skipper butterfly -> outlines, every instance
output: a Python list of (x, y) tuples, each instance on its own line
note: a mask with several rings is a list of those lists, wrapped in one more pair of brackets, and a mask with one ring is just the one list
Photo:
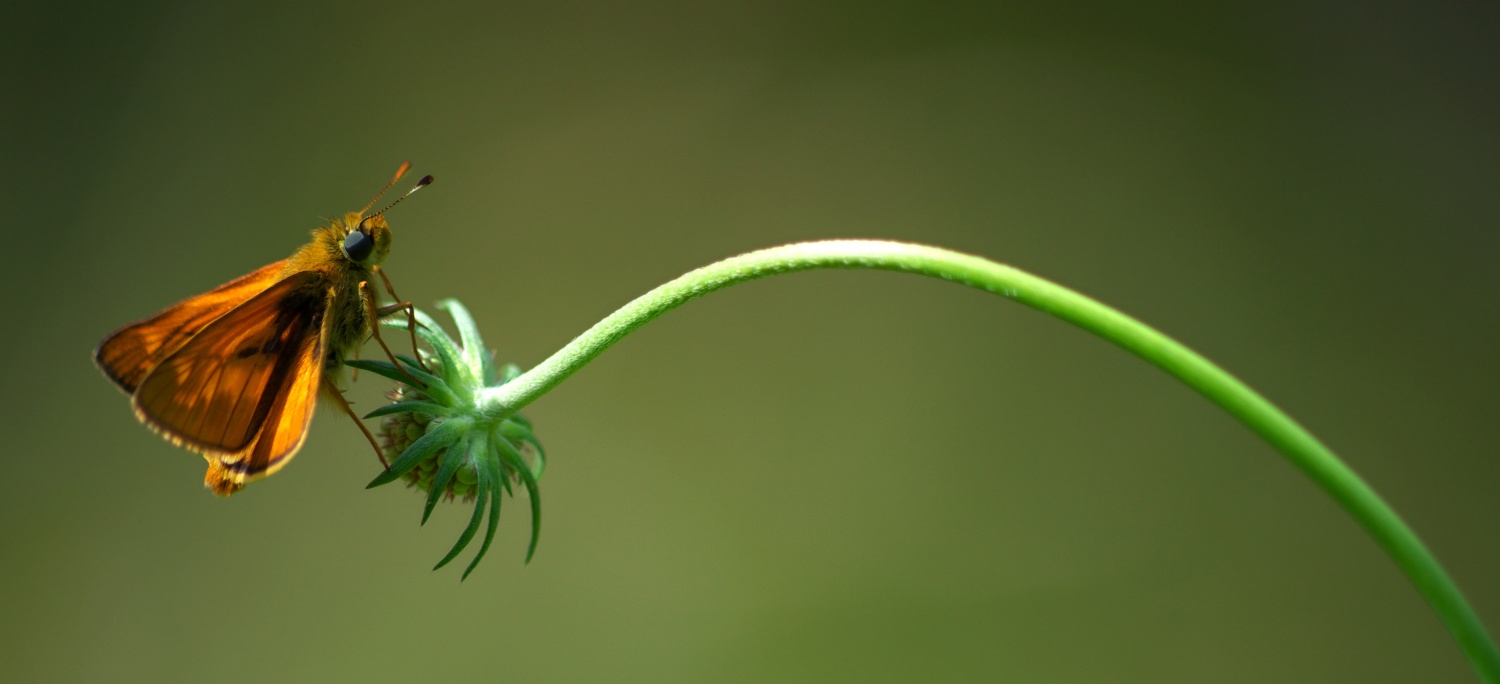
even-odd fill
[(393, 298), (400, 301), (380, 267), (391, 251), (391, 231), (383, 215), (391, 206), (433, 181), (429, 175), (399, 199), (372, 215), (364, 214), (410, 168), (407, 162), (368, 205), (313, 231), (311, 241), (291, 256), (112, 332), (95, 348), (94, 359), (103, 373), (130, 397), (135, 414), (141, 421), (173, 443), (202, 454), (209, 464), (204, 483), (216, 494), (230, 496), (251, 481), (271, 475), (289, 462), (304, 442), (320, 391), (356, 420), (380, 456), (380, 448), (346, 403), (336, 383), (344, 363), (372, 333), (388, 356), (392, 356), (374, 323), (381, 317), (404, 309), (412, 316), (409, 302), (377, 308), (370, 278), (377, 273)]

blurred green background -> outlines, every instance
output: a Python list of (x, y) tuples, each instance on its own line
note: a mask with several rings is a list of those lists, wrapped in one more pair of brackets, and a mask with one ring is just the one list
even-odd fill
[[(758, 281), (691, 304), (635, 334), (527, 411), (550, 454), (540, 552), (524, 567), (525, 505), (508, 505), (495, 549), (472, 578), (428, 570), (459, 534), (467, 509), (449, 506), (419, 529), (420, 496), (397, 488), (362, 490), (379, 467), (355, 429), (325, 405), (295, 463), (228, 501), (202, 490), (203, 461), (147, 432), (88, 358), (110, 329), (292, 253), (319, 218), (360, 207), (404, 158), (438, 182), (391, 214), (396, 243), (388, 267), (400, 293), (422, 305), (454, 295), (471, 307), (501, 358), (531, 366), (621, 303), (688, 269), (753, 248), (819, 237), (883, 237), (938, 244), (1013, 263), (1115, 304), (1221, 362), (1306, 423), (1374, 484), (1431, 544), (1491, 626), (1500, 626), (1500, 432), (1496, 338), (1500, 323), (1498, 8), (1490, 3), (945, 3), (622, 3), (227, 3), (7, 4), (0, 32), (6, 317), (5, 476), (0, 482), (0, 668), (6, 681), (387, 681), (658, 682), (1023, 681), (1262, 682), (1473, 681), (1458, 648), (1406, 580), (1347, 516), (1250, 433), (1162, 373), (1089, 335), (985, 293), (892, 273), (821, 272)], [(366, 376), (353, 395), (368, 410), (387, 386)]]

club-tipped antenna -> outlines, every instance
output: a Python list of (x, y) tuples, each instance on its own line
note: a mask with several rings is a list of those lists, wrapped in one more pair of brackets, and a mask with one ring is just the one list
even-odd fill
[(393, 177), (360, 211), (361, 217), (372, 206), (392, 187), (400, 180), (409, 169), (411, 165), (410, 161), (405, 161), (399, 167)]
[(396, 200), (371, 216), (380, 216), (400, 202), (414, 193), (433, 182), (433, 176), (427, 175), (422, 178), (418, 183)]

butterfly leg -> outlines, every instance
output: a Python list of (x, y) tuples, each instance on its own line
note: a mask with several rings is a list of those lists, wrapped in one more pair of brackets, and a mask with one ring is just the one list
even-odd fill
[[(401, 302), (381, 306), (375, 309), (374, 314), (378, 319), (383, 319), (399, 312), (407, 312), (409, 329), (415, 325), (414, 316), (414, 306), (408, 302)], [(431, 373), (431, 369), (421, 358), (421, 354), (413, 341), (413, 352), (419, 366)], [(413, 340), (416, 334), (413, 332)]]
[(377, 441), (344, 398), (341, 390), (325, 379), (324, 384), (325, 394), (334, 400), (337, 405), (352, 419), (366, 437), (383, 465), (389, 471), (389, 464)]
[(413, 354), (425, 371), (432, 372), (426, 364), (417, 348), (415, 313), (415, 309), (411, 302), (402, 300), (395, 292), (390, 281), (383, 268), (377, 266), (373, 268), (380, 277), (386, 290), (395, 301), (400, 304), (394, 305), (406, 310)]
[(386, 354), (392, 364), (412, 381), (414, 387), (425, 388), (426, 384), (411, 375), (394, 355), (383, 339), (379, 332), (380, 326), (379, 322), (381, 315), (374, 302), (374, 298), (367, 293), (369, 281), (362, 281), (359, 285), (360, 296), (366, 304), (370, 318), (371, 330), (374, 338)]

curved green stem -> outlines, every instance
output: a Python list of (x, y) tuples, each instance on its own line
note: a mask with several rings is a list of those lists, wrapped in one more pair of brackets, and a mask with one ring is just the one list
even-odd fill
[(892, 270), (937, 277), (999, 294), (1086, 329), (1156, 365), (1210, 399), (1265, 439), (1330, 495), (1364, 527), (1403, 570), (1452, 633), (1484, 682), (1500, 684), (1500, 652), (1455, 584), (1419, 538), (1366, 483), (1311, 434), (1255, 391), (1200, 355), (1150, 327), (1088, 297), (1028, 273), (981, 258), (939, 248), (895, 242), (843, 240), (801, 243), (751, 252), (694, 270), (641, 296), (602, 320), (542, 363), (508, 383), (485, 391), (479, 398), (479, 409), (493, 419), (509, 415), (541, 396), (627, 334), (664, 313), (695, 298), (735, 284), (779, 273), (831, 268)]

